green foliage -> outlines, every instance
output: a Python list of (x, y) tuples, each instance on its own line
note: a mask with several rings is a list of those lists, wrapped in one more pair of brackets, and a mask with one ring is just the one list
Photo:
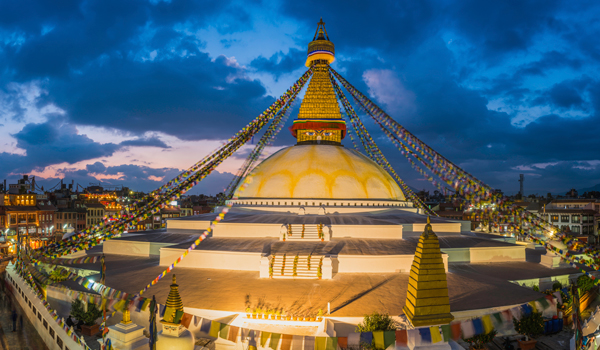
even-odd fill
[(67, 277), (69, 273), (68, 271), (62, 268), (56, 268), (50, 273), (49, 278), (54, 282), (60, 282), (66, 280)]
[(92, 303), (87, 303), (87, 312), (85, 310), (83, 302), (79, 300), (72, 301), (71, 309), (71, 313), (74, 317), (80, 321), (82, 321), (85, 325), (90, 326), (94, 325), (97, 319), (102, 316), (102, 311), (98, 309), (96, 305)]
[(513, 323), (516, 331), (520, 334), (526, 335), (530, 337), (534, 337), (538, 335), (543, 334), (544, 330), (544, 322), (541, 313), (537, 312), (533, 312), (530, 314), (522, 317), (520, 321), (513, 318)]
[(556, 281), (555, 281), (552, 286), (552, 290), (555, 291), (561, 290), (563, 287), (561, 283), (562, 282)]
[(533, 285), (532, 289), (535, 291), (539, 292), (540, 290), (538, 285)]
[(381, 314), (376, 312), (369, 315), (365, 315), (362, 323), (357, 326), (355, 332), (361, 332), (384, 331), (388, 331), (395, 330), (396, 326), (394, 320), (387, 314)]
[(582, 274), (584, 275), (579, 276), (577, 280), (577, 284), (579, 289), (580, 296), (587, 292), (591, 290), (594, 286), (595, 284), (593, 280), (586, 274)]
[(481, 334), (474, 336), (470, 338), (462, 339), (466, 342), (473, 346), (474, 349), (484, 349), (484, 345), (488, 343), (493, 341), (493, 340), (497, 334), (497, 332), (494, 328), (493, 330), (486, 334)]

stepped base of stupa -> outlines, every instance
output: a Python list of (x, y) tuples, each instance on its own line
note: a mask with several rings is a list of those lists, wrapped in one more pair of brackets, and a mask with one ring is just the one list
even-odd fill
[[(419, 235), (426, 223), (426, 216), (414, 212), (412, 208), (372, 208), (368, 211), (343, 213), (324, 207), (320, 207), (325, 214), (297, 214), (298, 207), (287, 207), (287, 211), (269, 211), (265, 208), (255, 209), (234, 206), (209, 237), (188, 254), (178, 267), (228, 270), (253, 271), (258, 273), (260, 278), (297, 278), (329, 279), (338, 274), (349, 273), (390, 273), (410, 271)], [(135, 232), (123, 237), (107, 241), (104, 245), (104, 253), (143, 256), (158, 256), (160, 266), (168, 266), (188, 248), (196, 237), (208, 227), (215, 214), (205, 214), (183, 218), (168, 220), (166, 231)], [(463, 230), (467, 225), (463, 222), (432, 217), (432, 227), (439, 236), (446, 271), (449, 263), (480, 263), (525, 261), (525, 246), (481, 238)]]

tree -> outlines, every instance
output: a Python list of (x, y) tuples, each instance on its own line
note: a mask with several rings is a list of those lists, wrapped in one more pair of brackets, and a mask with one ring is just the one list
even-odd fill
[(381, 314), (376, 312), (370, 315), (365, 315), (362, 323), (357, 326), (355, 331), (358, 332), (387, 331), (395, 330), (396, 326), (394, 320), (387, 314)]
[(519, 320), (513, 318), (513, 322), (515, 330), (520, 334), (525, 335), (529, 337), (534, 337), (543, 333), (544, 331), (544, 322), (541, 313), (537, 312), (533, 312), (529, 314), (524, 316)]
[(97, 319), (102, 316), (102, 312), (95, 304), (91, 303), (87, 303), (87, 311), (85, 311), (84, 305), (81, 300), (76, 299), (76, 300), (72, 302), (71, 309), (71, 313), (74, 317), (80, 321), (82, 321), (85, 325), (90, 326), (94, 325)]

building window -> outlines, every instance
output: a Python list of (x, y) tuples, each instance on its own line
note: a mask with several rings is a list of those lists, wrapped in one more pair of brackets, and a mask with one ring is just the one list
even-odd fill
[(582, 232), (583, 234), (587, 234), (588, 232), (588, 226), (586, 225), (583, 226), (583, 230)]
[(551, 215), (551, 222), (558, 222), (558, 215)]
[(55, 332), (54, 332), (53, 328), (50, 327), (48, 330), (51, 337), (54, 338), (54, 336)]
[(572, 215), (571, 220), (572, 223), (579, 223), (580, 221), (580, 216), (578, 215)]
[(567, 215), (561, 215), (561, 222), (569, 222), (569, 216)]
[(47, 330), (48, 328), (48, 324), (46, 320), (44, 318), (43, 323), (44, 326)]
[(59, 348), (60, 349), (62, 350), (63, 346), (63, 342), (61, 338), (57, 336), (56, 341)]
[(40, 322), (41, 320), (42, 322), (42, 318), (41, 313), (38, 313), (37, 316)]

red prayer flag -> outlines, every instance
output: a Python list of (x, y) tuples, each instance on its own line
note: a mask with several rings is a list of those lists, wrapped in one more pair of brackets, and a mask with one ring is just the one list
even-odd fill
[[(338, 345), (340, 349), (346, 349), (348, 346), (348, 338), (346, 337), (338, 337)], [(280, 350), (284, 350), (283, 348)]]
[(451, 323), (452, 337), (452, 339), (456, 341), (456, 340), (460, 339), (461, 335), (461, 322)]
[(281, 345), (280, 349), (283, 350), (290, 350), (293, 337), (292, 335), (287, 334), (283, 334), (281, 339)]
[(407, 331), (405, 330), (397, 330), (396, 333), (396, 345), (399, 346), (407, 346)]
[(188, 314), (189, 313), (184, 313), (181, 320), (181, 323), (184, 327), (189, 328), (190, 323), (192, 319), (192, 315)]

